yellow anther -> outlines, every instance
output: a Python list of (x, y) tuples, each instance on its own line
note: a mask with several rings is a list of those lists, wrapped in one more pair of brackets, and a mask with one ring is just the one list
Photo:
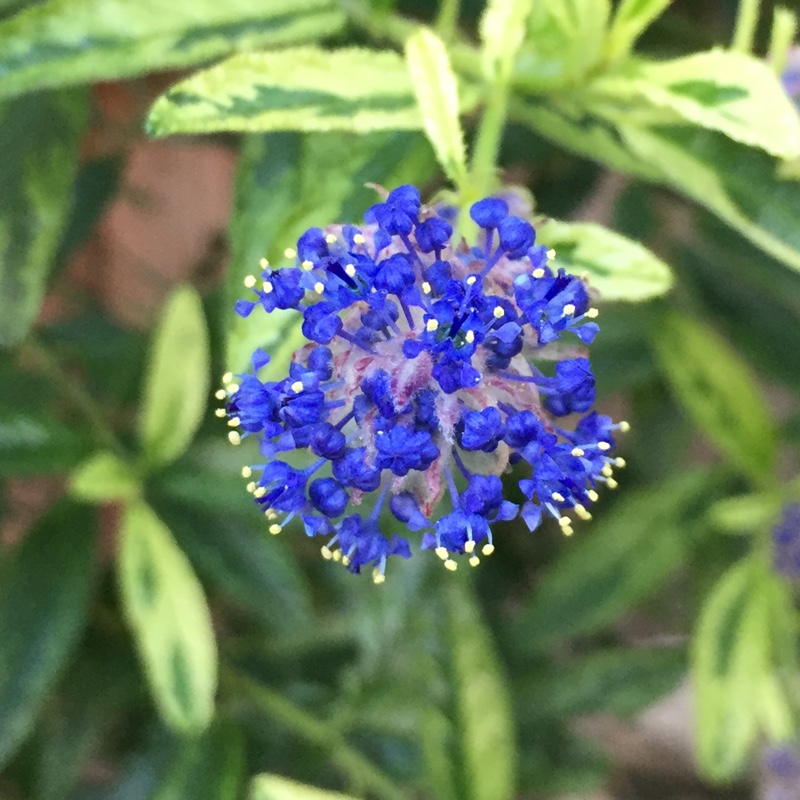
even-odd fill
[(587, 491), (587, 495), (589, 499), (593, 502), (597, 502), (599, 498), (599, 495), (595, 490), (591, 489)]
[(556, 257), (556, 253), (555, 249), (551, 248), (547, 250), (547, 256), (548, 260), (552, 260)]
[(243, 282), (245, 287), (249, 289), (253, 288), (256, 284), (256, 279), (254, 275), (249, 275), (245, 277)]
[(228, 435), (229, 442), (233, 445), (239, 445), (241, 442), (241, 438), (240, 434), (236, 431), (230, 431)]
[(572, 449), (571, 454), (573, 456), (579, 458), (585, 455), (585, 451), (581, 448), (576, 446)]
[(296, 257), (297, 253), (293, 248), (286, 248), (284, 252), (284, 256), (288, 259), (292, 259)]
[(465, 341), (470, 344), (474, 342), (475, 338), (475, 334), (474, 331), (470, 330), (465, 334)]
[(623, 468), (626, 466), (626, 462), (624, 458), (620, 457), (616, 457), (614, 461), (615, 465), (619, 468)]
[(225, 417), (227, 413), (225, 409), (223, 408), (219, 408), (215, 410), (215, 415), (219, 418), (223, 418)]
[(475, 540), (467, 540), (464, 545), (464, 549), (466, 553), (471, 554), (475, 549)]
[(322, 556), (326, 560), (331, 560), (332, 556), (332, 553), (330, 549), (326, 546), (322, 546), (321, 551)]
[(558, 519), (558, 524), (563, 528), (567, 528), (571, 526), (571, 521), (569, 517), (563, 516)]
[(262, 257), (259, 262), (259, 266), (260, 266), (262, 270), (264, 270), (268, 269), (270, 265), (268, 259), (264, 257)]
[(574, 529), (569, 525), (565, 526), (561, 526), (562, 533), (563, 535), (568, 536), (572, 536), (574, 532)]
[(232, 418), (228, 420), (228, 425), (231, 427), (238, 427), (240, 424), (240, 420), (237, 416)]
[(222, 384), (225, 385), (229, 384), (233, 381), (233, 377), (234, 377), (232, 372), (226, 372), (222, 377)]
[(249, 493), (253, 493), (255, 490), (257, 485), (256, 482), (252, 481), (246, 485), (246, 489)]
[(444, 563), (445, 568), (451, 571), (455, 571), (458, 566), (457, 562), (451, 559), (447, 559)]
[(273, 284), (269, 281), (264, 281), (262, 285), (262, 290), (267, 294), (271, 294), (274, 289), (274, 288)]
[(331, 244), (335, 244), (337, 241), (337, 237), (336, 235), (332, 233), (328, 233), (325, 237), (326, 243)]
[(545, 274), (545, 270), (542, 268), (538, 268), (533, 271), (532, 276), (536, 279), (542, 278)]
[(252, 470), (250, 466), (244, 466), (241, 471), (241, 473), (242, 477), (246, 479), (251, 477), (252, 475)]
[(226, 399), (227, 395), (227, 393), (224, 389), (220, 389), (216, 391), (214, 396), (218, 400), (222, 400)]
[(613, 490), (617, 488), (619, 484), (616, 480), (612, 478), (608, 478), (606, 482), (609, 489)]
[(447, 559), (449, 554), (446, 548), (440, 546), (435, 549), (435, 552), (438, 557), (443, 560)]
[(254, 497), (259, 498), (263, 497), (266, 493), (266, 488), (262, 486), (257, 488), (254, 492)]
[(607, 451), (611, 449), (611, 445), (607, 442), (603, 441), (599, 441), (597, 445), (598, 449), (602, 451)]
[(576, 504), (574, 509), (578, 517), (582, 519), (587, 521), (592, 519), (591, 513), (581, 504)]
[(426, 324), (426, 330), (429, 332), (433, 332), (437, 330), (439, 326), (439, 323), (437, 319), (434, 318), (429, 320)]
[(504, 309), (500, 306), (496, 306), (493, 311), (493, 316), (497, 319), (498, 319), (502, 318), (505, 314), (505, 313)]
[(277, 512), (272, 509), (266, 509), (265, 514), (266, 518), (271, 521), (277, 519), (278, 515)]
[(347, 276), (353, 278), (356, 274), (357, 271), (355, 265), (351, 264), (347, 264), (344, 269)]
[(354, 244), (359, 245), (363, 245), (365, 242), (365, 238), (362, 233), (358, 233), (353, 236), (353, 240)]
[(466, 280), (467, 285), (471, 285), (470, 286), (475, 284), (477, 280), (477, 276), (473, 275), (470, 275)]
[(350, 564), (350, 560), (349, 556), (343, 555), (341, 559), (342, 565), (346, 567)]
[(589, 272), (585, 270), (584, 270), (579, 273), (579, 278), (584, 281), (587, 281), (589, 278)]
[(431, 285), (427, 282), (423, 282), (421, 285), (421, 290), (422, 288), (423, 293), (427, 295), (431, 293), (432, 289)]
[(333, 551), (332, 556), (333, 560), (337, 562), (341, 560), (342, 558), (342, 554), (340, 550), (337, 550)]
[(240, 386), (238, 385), (240, 384), (233, 383), (229, 383), (226, 388), (228, 393), (232, 395), (239, 391)]
[(314, 269), (314, 263), (309, 260), (304, 260), (301, 264), (301, 268), (305, 271), (310, 271)]
[(379, 572), (379, 573), (373, 575), (373, 582), (378, 585), (383, 584), (385, 581), (385, 575)]
[(487, 557), (492, 555), (495, 549), (494, 545), (492, 543), (488, 543), (483, 546), (481, 551), (483, 555)]
[(568, 316), (574, 314), (576, 309), (575, 304), (569, 303), (564, 306), (563, 310), (563, 314)]
[(585, 313), (585, 317), (592, 319), (599, 317), (599, 310), (596, 308), (589, 308)]
[(630, 431), (630, 424), (626, 421), (621, 421), (619, 424), (619, 430), (624, 433), (626, 433)]
[(604, 477), (609, 478), (613, 475), (613, 470), (609, 464), (605, 464), (602, 469), (601, 473)]
[(469, 564), (473, 567), (477, 567), (480, 563), (480, 559), (475, 555), (473, 555), (469, 560)]
[(318, 294), (322, 295), (324, 292), (324, 288), (325, 288), (322, 282), (316, 282), (314, 286), (314, 291)]
[(298, 380), (291, 384), (291, 388), (293, 392), (298, 393), (302, 392), (304, 388), (302, 381)]
[(566, 500), (565, 499), (559, 492), (553, 492), (551, 496), (553, 500), (557, 502), (562, 503)]

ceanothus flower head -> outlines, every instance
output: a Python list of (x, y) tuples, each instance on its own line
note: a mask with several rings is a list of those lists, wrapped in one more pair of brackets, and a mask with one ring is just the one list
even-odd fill
[[(410, 557), (409, 532), (424, 549), (433, 549), (448, 569), (455, 570), (462, 555), (473, 567), (494, 551), (492, 524), (520, 516), (532, 531), (546, 515), (554, 517), (565, 534), (572, 533), (572, 514), (585, 520), (602, 484), (614, 489), (613, 469), (625, 463), (610, 456), (614, 431), (628, 428), (594, 412), (595, 383), (586, 349), (599, 331), (585, 280), (548, 266), (548, 255), (529, 221), (511, 213), (507, 201), (490, 197), (473, 204), (469, 214), (480, 230), (473, 247), (454, 239), (451, 210), (422, 205), (416, 188), (401, 185), (367, 211), (364, 224), (310, 228), (286, 254), (287, 263), (275, 269), (263, 258), (261, 275), (244, 279), (253, 296), (236, 304), (237, 313), (248, 317), (258, 305), (265, 311), (293, 308), (300, 312), (306, 344), (295, 352), (286, 378), (268, 382), (257, 377), (269, 358), (261, 349), (253, 355), (253, 374), (225, 375), (218, 397), (227, 403), (217, 414), (229, 417), (231, 443), (257, 436), (264, 463), (243, 467), (250, 492), (277, 534), (292, 519), (300, 519), (308, 535), (324, 537), (323, 557), (341, 562), (353, 573), (369, 567), (380, 584), (389, 556)], [(519, 471), (518, 485), (525, 500), (520, 505), (505, 499), (501, 479), (514, 465)]]

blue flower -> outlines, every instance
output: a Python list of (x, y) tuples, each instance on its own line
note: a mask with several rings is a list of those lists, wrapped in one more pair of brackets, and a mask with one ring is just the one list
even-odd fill
[(777, 573), (789, 578), (800, 578), (800, 503), (791, 503), (784, 507), (781, 519), (772, 531), (773, 547), (773, 567)]
[[(538, 244), (531, 222), (510, 212), (509, 201), (489, 197), (472, 205), (470, 215), (481, 231), (472, 248), (454, 240), (451, 211), (422, 205), (417, 189), (401, 185), (367, 211), (365, 224), (308, 229), (287, 256), (291, 262), (275, 270), (263, 259), (261, 275), (244, 280), (255, 297), (237, 302), (237, 313), (248, 317), (255, 309), (295, 308), (302, 313), (302, 331), (308, 342), (295, 353), (285, 380), (263, 382), (258, 374), (270, 357), (256, 350), (251, 374), (225, 376), (218, 398), (227, 402), (218, 413), (229, 418), (231, 442), (256, 436), (265, 463), (245, 466), (248, 488), (275, 534), (296, 518), (309, 536), (324, 537), (323, 555), (355, 572), (370, 568), (375, 582), (383, 582), (388, 558), (411, 556), (410, 533), (422, 549), (432, 549), (452, 571), (463, 557), (473, 566), (494, 551), (493, 525), (520, 516), (532, 531), (546, 515), (556, 519), (564, 533), (571, 533), (574, 516), (586, 520), (602, 486), (615, 488), (614, 470), (625, 462), (611, 456), (615, 432), (626, 427), (592, 411), (596, 383), (585, 351), (599, 330), (585, 280), (550, 268), (546, 248)], [(523, 499), (521, 505), (506, 499), (502, 477), (513, 470)]]

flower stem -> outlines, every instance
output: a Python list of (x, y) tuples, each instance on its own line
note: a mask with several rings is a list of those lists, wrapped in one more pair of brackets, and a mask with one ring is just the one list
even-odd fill
[(438, 15), (436, 21), (436, 31), (443, 41), (449, 43), (454, 37), (457, 28), (460, 6), (460, 0), (440, 0), (440, 6)]
[(262, 712), (308, 742), (329, 752), (332, 760), (351, 781), (381, 800), (407, 800), (406, 796), (385, 773), (349, 745), (338, 730), (308, 713), (274, 690), (249, 678), (230, 667), (222, 667), (221, 677), (223, 684), (238, 695), (245, 697)]
[(770, 66), (779, 78), (786, 66), (790, 49), (794, 40), (797, 29), (797, 18), (795, 13), (789, 9), (777, 6), (774, 10), (769, 53)]
[(761, 0), (740, 0), (733, 39), (731, 49), (735, 51), (748, 54), (752, 52), (756, 29), (758, 22)]
[(58, 388), (65, 399), (84, 417), (91, 428), (99, 446), (106, 448), (119, 455), (125, 456), (125, 451), (111, 428), (105, 420), (102, 410), (88, 391), (66, 371), (55, 354), (45, 346), (31, 337), (27, 342), (23, 353), (31, 359), (32, 364)]

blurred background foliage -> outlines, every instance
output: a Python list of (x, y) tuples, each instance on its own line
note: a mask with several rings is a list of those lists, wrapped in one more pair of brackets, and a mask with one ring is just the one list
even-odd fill
[[(795, 585), (772, 569), (771, 532), (784, 504), (799, 499), (800, 383), (800, 123), (776, 75), (792, 69), (793, 9), (711, 0), (555, 0), (494, 2), (487, 22), (481, 0), (301, 0), (132, 2), (128, 0), (0, 0), (0, 796), (5, 800), (235, 800), (261, 800), (593, 798), (732, 798), (757, 796), (759, 747), (796, 738), (799, 695)], [(468, 576), (443, 573), (432, 557), (405, 561), (380, 588), (325, 563), (303, 534), (272, 537), (243, 489), (240, 452), (230, 447), (211, 398), (219, 376), (260, 343), (284, 363), (298, 343), (291, 315), (244, 327), (230, 312), (242, 282), (263, 256), (279, 256), (307, 226), (359, 219), (375, 195), (364, 183), (417, 183), (428, 197), (454, 183), (468, 196), (454, 140), (437, 133), (438, 42), (456, 74), (468, 150), (482, 118), (508, 116), (499, 146), (499, 179), (532, 191), (538, 214), (582, 224), (546, 223), (560, 259), (575, 270), (586, 269), (601, 293), (602, 332), (592, 350), (603, 411), (631, 420), (621, 485), (567, 541), (552, 524), (530, 535), (516, 523), (505, 526), (493, 561)], [(406, 73), (402, 45), (423, 24), (437, 31), (428, 74)]]

